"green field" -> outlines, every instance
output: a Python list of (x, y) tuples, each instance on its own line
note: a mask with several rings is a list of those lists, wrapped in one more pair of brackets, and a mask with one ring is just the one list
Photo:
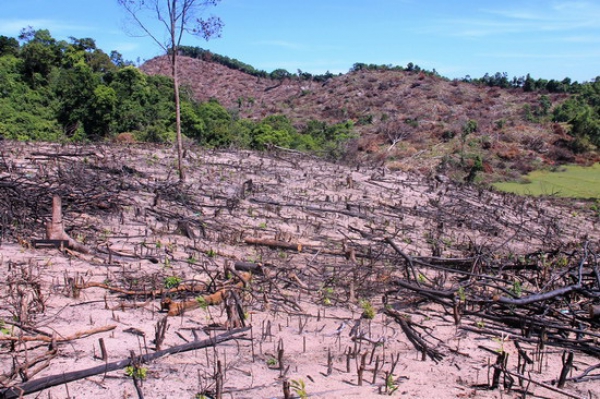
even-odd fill
[(524, 177), (528, 183), (508, 182), (496, 183), (492, 186), (501, 191), (515, 193), (517, 194), (538, 196), (545, 195), (574, 198), (600, 198), (600, 164), (597, 163), (591, 167), (573, 166), (569, 166), (561, 167), (560, 171), (535, 171)]

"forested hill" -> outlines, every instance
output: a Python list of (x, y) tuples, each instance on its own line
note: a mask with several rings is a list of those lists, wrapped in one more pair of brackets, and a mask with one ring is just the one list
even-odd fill
[[(350, 159), (425, 172), (442, 171), (457, 179), (474, 180), (484, 175), (486, 180), (512, 178), (533, 168), (560, 162), (587, 162), (596, 159), (600, 136), (600, 81), (578, 84), (566, 79), (560, 82), (525, 77), (509, 80), (505, 75), (497, 74), (477, 79), (451, 81), (411, 64), (404, 68), (357, 63), (345, 75), (313, 75), (299, 71), (293, 74), (281, 69), (268, 73), (227, 57), (185, 47), (183, 53), (197, 57), (180, 57), (183, 89), (182, 118), (184, 135), (200, 144), (214, 147), (233, 146), (260, 150), (272, 145), (311, 152), (334, 159)], [(159, 142), (172, 141), (175, 130), (171, 80), (166, 59), (159, 57), (138, 68), (123, 60), (118, 52), (104, 53), (91, 38), (55, 40), (47, 30), (27, 30), (18, 39), (0, 36), (0, 135), (10, 140), (80, 141), (115, 140), (119, 134), (128, 133), (129, 140)]]

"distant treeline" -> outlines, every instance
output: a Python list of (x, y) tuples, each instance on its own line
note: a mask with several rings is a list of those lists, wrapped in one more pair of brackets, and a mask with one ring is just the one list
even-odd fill
[[(509, 89), (519, 88), (529, 92), (568, 93), (579, 93), (581, 84), (567, 77), (560, 81), (553, 79), (533, 79), (529, 73), (525, 76), (509, 78), (507, 73), (498, 72), (494, 74), (486, 74), (480, 78), (463, 77), (460, 81), (479, 85)], [(232, 69), (240, 71), (256, 77), (276, 79), (288, 79), (292, 78), (317, 81), (325, 81), (336, 75), (329, 72), (323, 74), (315, 75), (299, 70), (295, 74), (280, 68), (270, 72), (257, 69), (250, 65), (233, 58), (217, 54), (199, 47), (181, 46), (179, 50), (181, 55), (206, 61), (218, 63)], [(372, 64), (357, 62), (350, 67), (349, 72), (368, 71), (400, 71), (421, 73), (438, 77), (445, 80), (450, 80), (438, 74), (435, 69), (429, 71), (411, 62), (405, 67), (388, 64)]]
[(282, 68), (276, 69), (269, 73), (263, 70), (259, 70), (250, 65), (229, 57), (217, 54), (205, 49), (199, 47), (185, 46), (179, 46), (179, 54), (185, 56), (198, 59), (205, 61), (218, 63), (232, 69), (240, 71), (256, 77), (267, 78), (278, 80), (293, 78), (300, 78), (304, 80), (311, 80), (319, 82), (323, 82), (335, 76), (335, 75), (327, 71), (325, 74), (315, 75), (305, 72), (299, 70), (296, 75)]
[(574, 82), (568, 77), (560, 81), (553, 79), (534, 79), (528, 73), (526, 76), (509, 78), (507, 73), (502, 73), (498, 72), (493, 75), (487, 74), (480, 78), (471, 79), (468, 75), (462, 81), (491, 87), (498, 87), (507, 89), (514, 88), (520, 88), (527, 92), (536, 92), (544, 91), (550, 93), (577, 93), (582, 85), (577, 82)]
[[(122, 132), (138, 141), (159, 142), (173, 141), (175, 134), (175, 119), (172, 78), (163, 76), (147, 76), (114, 51), (109, 55), (97, 48), (94, 39), (71, 37), (69, 41), (60, 41), (53, 38), (48, 30), (23, 30), (18, 39), (0, 35), (0, 137), (19, 140), (63, 141), (92, 141), (116, 139)], [(284, 115), (270, 115), (259, 121), (238, 118), (238, 109), (227, 110), (215, 100), (199, 103), (184, 94), (181, 106), (182, 128), (184, 135), (202, 145), (214, 147), (236, 146), (240, 148), (261, 149), (273, 145), (313, 152), (333, 157), (341, 156), (347, 141), (355, 135), (352, 122), (330, 124), (316, 120), (310, 121), (299, 131)]]
[[(160, 142), (173, 140), (175, 130), (174, 105), (172, 99), (173, 81), (165, 76), (146, 76), (114, 50), (109, 55), (97, 47), (93, 38), (72, 38), (67, 41), (54, 39), (48, 30), (25, 29), (17, 39), (0, 35), (0, 136), (22, 140), (68, 141), (104, 140), (113, 138), (122, 133), (131, 133), (137, 140)], [(273, 145), (338, 155), (347, 140), (354, 136), (353, 124), (349, 121), (331, 125), (320, 121), (311, 121), (298, 131), (285, 116), (271, 115), (259, 121), (239, 119), (237, 109), (227, 110), (215, 100), (199, 103), (184, 95), (182, 106), (183, 134), (201, 144), (209, 146), (233, 146), (258, 149)], [(479, 85), (544, 93), (568, 93), (568, 98), (553, 108), (545, 100), (544, 117), (550, 119), (571, 138), (565, 142), (577, 153), (600, 148), (600, 79), (582, 83), (572, 82), (568, 77), (561, 81), (525, 77), (509, 79), (507, 74), (497, 73), (477, 79), (466, 77), (463, 81)], [(281, 68), (268, 74), (242, 62), (195, 47), (183, 47), (180, 54), (220, 63), (230, 68), (263, 78), (323, 81), (333, 78), (333, 74), (312, 75), (299, 70), (295, 75)], [(349, 72), (369, 70), (385, 71), (390, 70), (439, 76), (435, 70), (427, 71), (411, 63), (405, 67), (356, 63)]]

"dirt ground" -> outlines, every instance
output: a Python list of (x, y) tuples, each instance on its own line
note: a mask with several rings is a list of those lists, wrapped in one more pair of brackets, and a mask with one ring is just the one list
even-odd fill
[[(405, 298), (392, 281), (408, 272), (405, 260), (389, 245), (393, 241), (405, 254), (458, 259), (485, 252), (490, 258), (512, 259), (539, 251), (568, 250), (584, 240), (598, 244), (598, 217), (586, 204), (548, 199), (527, 199), (479, 190), (435, 178), (428, 179), (387, 169), (332, 164), (288, 151), (258, 152), (189, 150), (185, 161), (187, 180), (179, 184), (171, 147), (132, 145), (127, 147), (38, 145), (4, 142), (0, 167), (0, 187), (5, 189), (0, 256), (1, 297), (0, 388), (97, 366), (155, 352), (156, 327), (165, 316), (168, 324), (162, 349), (217, 336), (234, 327), (224, 304), (209, 305), (198, 301), (198, 307), (169, 317), (160, 305), (168, 297), (174, 301), (194, 299), (236, 279), (238, 265), (258, 267), (249, 284), (237, 291), (240, 313), (251, 328), (218, 345), (164, 356), (141, 365), (144, 375), (138, 392), (126, 367), (31, 393), (32, 397), (65, 398), (197, 398), (214, 392), (220, 363), (224, 398), (283, 398), (284, 381), (291, 382), (291, 397), (330, 398), (391, 396), (417, 398), (558, 398), (567, 397), (600, 398), (599, 381), (569, 381), (559, 390), (553, 383), (562, 371), (564, 349), (521, 340), (521, 348), (535, 360), (524, 372), (531, 381), (515, 382), (513, 389), (484, 389), (490, 385), (498, 353), (508, 353), (506, 369), (516, 371), (520, 359), (513, 335), (493, 336), (484, 332), (497, 326), (474, 316), (464, 316), (458, 324), (448, 309), (407, 292)], [(89, 249), (88, 253), (40, 245), (51, 210), (52, 195), (61, 195), (66, 233)], [(438, 357), (424, 356), (389, 311), (404, 316)], [(577, 352), (571, 376), (599, 363), (598, 357)], [(205, 287), (200, 293), (164, 292), (168, 288), (186, 284)], [(419, 277), (435, 279), (442, 274), (419, 268)], [(100, 338), (106, 347), (107, 359), (101, 360)], [(361, 385), (358, 372), (364, 357)], [(372, 305), (374, 318), (365, 317)], [(448, 277), (447, 288), (457, 282)]]

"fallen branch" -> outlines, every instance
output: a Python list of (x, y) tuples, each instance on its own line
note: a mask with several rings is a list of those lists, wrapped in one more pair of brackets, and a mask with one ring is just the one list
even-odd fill
[(245, 243), (251, 245), (267, 246), (273, 248), (293, 250), (300, 252), (302, 251), (303, 245), (299, 243), (289, 243), (277, 240), (264, 239), (260, 239), (249, 237), (245, 238)]
[(430, 347), (428, 343), (422, 338), (418, 335), (410, 325), (409, 322), (403, 315), (392, 309), (387, 309), (383, 312), (387, 315), (392, 317), (401, 326), (403, 331), (409, 340), (414, 346), (417, 350), (423, 354), (423, 360), (425, 360), (425, 355), (429, 356), (436, 363), (441, 360), (445, 357), (438, 351)]
[(243, 280), (233, 285), (226, 285), (215, 292), (216, 293), (201, 296), (192, 300), (176, 302), (169, 298), (167, 298), (161, 302), (161, 310), (167, 310), (169, 316), (176, 316), (190, 310), (196, 309), (202, 306), (219, 304), (223, 302), (228, 292), (232, 290), (238, 291), (243, 289), (245, 285), (251, 280), (251, 274), (246, 272), (238, 273)]
[[(574, 394), (564, 390), (542, 382), (534, 380), (529, 377), (522, 374), (510, 371), (502, 367), (501, 371), (507, 374), (529, 382), (554, 392), (559, 393), (568, 397), (576, 399), (584, 399), (585, 396)], [(496, 368), (500, 368), (500, 367), (496, 365), (492, 365), (491, 367)]]
[[(129, 357), (122, 360), (105, 364), (87, 369), (64, 373), (32, 380), (15, 386), (0, 389), (0, 399), (8, 399), (17, 398), (55, 386), (60, 385), (95, 375), (107, 373), (111, 371), (122, 369), (131, 365), (132, 359)], [(239, 329), (233, 330), (218, 336), (208, 339), (200, 341), (195, 341), (141, 356), (137, 360), (141, 363), (146, 363), (166, 355), (175, 354), (198, 349), (215, 346), (220, 343), (241, 337), (238, 336), (252, 327), (247, 327)]]
[(69, 336), (63, 337), (51, 337), (46, 335), (26, 336), (0, 336), (0, 341), (25, 342), (37, 341), (48, 342), (58, 342), (56, 343), (72, 341), (83, 338), (99, 333), (110, 331), (116, 328), (116, 325), (109, 325), (89, 330), (83, 331), (78, 332)]
[(75, 283), (73, 287), (74, 289), (79, 290), (91, 288), (101, 288), (109, 291), (131, 296), (159, 297), (163, 295), (181, 292), (197, 292), (206, 291), (207, 285), (205, 282), (197, 281), (191, 284), (180, 284), (176, 287), (152, 290), (130, 290), (118, 287), (108, 285), (108, 284), (97, 282), (93, 282)]

